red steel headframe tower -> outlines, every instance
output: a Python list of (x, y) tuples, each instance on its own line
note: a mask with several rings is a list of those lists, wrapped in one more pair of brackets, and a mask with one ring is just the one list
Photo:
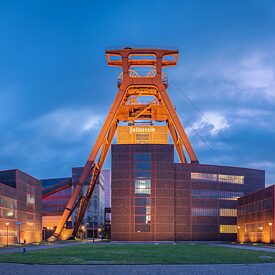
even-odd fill
[[(199, 162), (189, 140), (166, 90), (168, 86), (168, 79), (162, 70), (162, 68), (176, 65), (178, 57), (178, 50), (165, 49), (137, 48), (125, 48), (116, 50), (107, 50), (106, 55), (108, 66), (122, 67), (122, 72), (119, 76), (118, 81), (118, 92), (92, 150), (89, 156), (79, 180), (58, 224), (52, 239), (60, 237), (65, 224), (72, 214), (74, 210), (78, 207), (76, 222), (73, 230), (72, 237), (76, 236), (78, 229), (81, 224), (95, 185), (101, 171), (119, 122), (127, 122), (133, 124), (138, 121), (148, 121), (152, 122), (157, 121), (165, 122), (169, 130), (180, 160), (183, 163), (187, 163), (186, 154), (188, 155), (191, 163)], [(80, 196), (81, 190), (83, 186), (90, 176), (90, 181), (88, 189), (85, 195)], [(139, 100), (140, 97), (147, 97), (154, 98), (149, 102), (145, 103)], [(136, 72), (137, 67), (139, 72), (141, 68), (148, 71), (143, 74)]]

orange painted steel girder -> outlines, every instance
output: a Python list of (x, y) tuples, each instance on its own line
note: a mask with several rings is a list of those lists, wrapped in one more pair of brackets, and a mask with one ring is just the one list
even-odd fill
[[(79, 207), (72, 237), (75, 237), (80, 226), (85, 213), (95, 185), (101, 171), (118, 125), (119, 121), (127, 121), (132, 123), (136, 120), (165, 121), (169, 130), (182, 164), (187, 162), (184, 151), (186, 151), (192, 163), (199, 162), (179, 118), (166, 90), (169, 82), (164, 82), (162, 68), (169, 66), (175, 66), (178, 58), (178, 50), (125, 48), (117, 50), (106, 50), (106, 56), (108, 65), (122, 67), (122, 76), (118, 85), (119, 88), (117, 94), (86, 163), (82, 173), (71, 197), (64, 211), (61, 219), (54, 233), (54, 238), (58, 238), (62, 232), (65, 224), (79, 203)], [(141, 77), (138, 73), (129, 73), (132, 67), (154, 67), (154, 70)], [(140, 96), (154, 96), (156, 100), (146, 104), (136, 102), (135, 99)], [(90, 182), (86, 195), (79, 199), (79, 197), (82, 187), (91, 175)]]

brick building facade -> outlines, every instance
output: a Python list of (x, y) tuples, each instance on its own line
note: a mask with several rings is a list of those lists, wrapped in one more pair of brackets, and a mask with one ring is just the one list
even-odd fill
[(12, 170), (0, 171), (0, 244), (14, 244), (18, 242), (18, 227), (16, 222), (22, 222), (20, 230), (20, 236), (22, 243), (25, 239), (27, 243), (32, 242), (40, 242), (42, 233), (42, 219), (41, 215), (42, 211), (41, 185), (40, 181), (19, 170)]
[(265, 183), (265, 173), (261, 170), (198, 164), (186, 164), (174, 163), (174, 145), (138, 144), (132, 145), (112, 145), (112, 229), (111, 240), (140, 241), (171, 240), (235, 240), (237, 235), (237, 199), (245, 194), (263, 188)]
[(273, 185), (268, 187), (249, 194), (245, 196), (238, 199), (237, 216), (238, 214), (238, 241), (243, 242), (257, 242), (274, 243), (274, 238), (275, 232), (274, 228), (275, 216), (275, 185)]

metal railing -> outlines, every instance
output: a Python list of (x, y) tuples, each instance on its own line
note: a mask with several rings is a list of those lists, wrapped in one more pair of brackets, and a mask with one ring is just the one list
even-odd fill
[[(133, 78), (154, 78), (156, 75), (156, 70), (152, 70), (148, 72), (149, 71), (142, 72), (138, 72), (134, 70), (129, 70), (129, 76)], [(162, 73), (162, 80), (163, 84), (167, 87), (168, 85), (168, 79), (167, 75), (163, 72)], [(121, 72), (118, 77), (117, 82), (118, 87), (120, 86), (123, 80), (123, 73)]]

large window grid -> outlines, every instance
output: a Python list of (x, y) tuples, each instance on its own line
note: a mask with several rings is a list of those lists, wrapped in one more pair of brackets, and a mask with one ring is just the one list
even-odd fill
[(224, 191), (212, 190), (192, 190), (192, 197), (195, 198), (213, 199), (226, 200), (236, 200), (244, 195), (244, 193), (242, 192)]
[(26, 224), (27, 231), (35, 231), (35, 229), (34, 222), (31, 222), (27, 221)]
[(9, 228), (8, 232), (5, 228), (4, 230), (0, 230), (0, 236), (7, 236), (7, 233), (9, 237), (17, 237), (18, 236), (17, 231), (11, 230)]
[(150, 196), (151, 192), (151, 153), (134, 153), (134, 165), (135, 187), (135, 232), (150, 232), (151, 212)]
[(35, 190), (34, 186), (31, 186), (33, 185), (27, 183), (26, 186), (26, 200), (27, 206), (34, 208), (35, 202)]
[(192, 208), (191, 210), (192, 216), (222, 216), (233, 217), (237, 216), (237, 210), (235, 209), (231, 209), (219, 208), (221, 209), (215, 208)]
[(136, 178), (135, 183), (135, 194), (150, 194), (151, 192), (151, 180), (147, 179), (139, 179), (137, 180)]
[(11, 219), (15, 219), (17, 218), (17, 214), (16, 210), (8, 209), (0, 208), (0, 218)]
[(244, 184), (244, 176), (231, 175), (219, 174), (202, 173), (198, 173), (192, 172), (191, 175), (191, 179), (193, 180), (197, 180), (212, 181), (225, 182), (237, 184)]
[(217, 174), (201, 173), (191, 173), (191, 179), (196, 180), (202, 180), (213, 181), (217, 181)]
[(220, 233), (232, 233), (230, 234), (234, 233), (237, 233), (237, 225), (220, 225)]
[(245, 234), (254, 233), (262, 233), (264, 229), (264, 224), (261, 222), (256, 222), (258, 223), (253, 223), (245, 224), (244, 228)]
[(237, 215), (237, 209), (232, 209), (220, 208), (220, 216), (236, 217)]
[(26, 199), (27, 205), (34, 205), (35, 203), (35, 196), (27, 193), (26, 196), (27, 196)]
[(192, 216), (218, 216), (218, 208), (192, 208)]
[(271, 198), (267, 198), (269, 199), (261, 200), (257, 201), (253, 203), (244, 205), (239, 207), (238, 211), (239, 213), (239, 215), (243, 215), (248, 214), (265, 210), (274, 208), (273, 207), (273, 199)]
[(11, 219), (15, 219), (17, 218), (17, 214), (16, 210), (17, 206), (17, 202), (15, 199), (4, 197), (0, 197), (0, 218)]
[(13, 199), (5, 197), (0, 197), (0, 207), (2, 207), (12, 209), (16, 209), (17, 207), (17, 203), (15, 199)]

